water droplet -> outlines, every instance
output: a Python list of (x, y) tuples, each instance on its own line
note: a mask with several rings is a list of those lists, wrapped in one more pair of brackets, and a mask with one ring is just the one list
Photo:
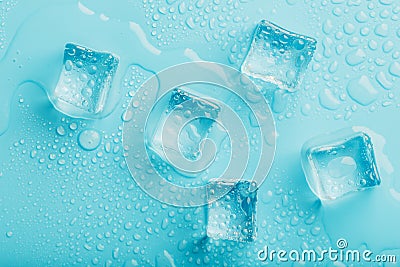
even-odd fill
[(393, 62), (389, 67), (389, 73), (394, 76), (399, 77), (400, 77), (400, 63), (396, 62)]
[(327, 35), (329, 35), (331, 32), (333, 28), (333, 24), (331, 20), (329, 19), (327, 19), (323, 24), (323, 32)]
[(332, 52), (333, 40), (331, 38), (327, 37), (322, 40), (323, 54), (326, 58), (330, 58), (332, 56)]
[(13, 236), (13, 232), (12, 231), (8, 231), (6, 234), (7, 237), (10, 238)]
[(349, 52), (346, 56), (346, 61), (350, 66), (354, 66), (358, 65), (362, 63), (366, 60), (366, 56), (365, 52), (361, 49), (359, 47), (359, 49)]
[(105, 249), (104, 245), (100, 244), (99, 243), (96, 247), (97, 250), (99, 251), (103, 251)]
[(379, 0), (379, 4), (380, 3), (384, 5), (391, 5), (393, 2), (393, 0)]
[(338, 63), (335, 59), (335, 61), (333, 61), (330, 65), (328, 69), (328, 71), (332, 74), (336, 72), (338, 68)]
[(302, 114), (305, 116), (306, 116), (310, 115), (311, 111), (311, 105), (307, 103), (303, 105), (301, 109)]
[(389, 28), (387, 24), (383, 23), (381, 24), (379, 24), (376, 26), (374, 31), (377, 36), (386, 37), (388, 36)]
[(339, 108), (341, 103), (332, 92), (331, 90), (327, 89), (322, 89), (319, 94), (319, 101), (322, 107), (323, 107), (330, 110), (335, 110)]
[(65, 66), (65, 70), (67, 71), (71, 71), (73, 67), (73, 62), (71, 60), (67, 60), (64, 65)]
[(187, 247), (188, 241), (184, 239), (183, 241), (182, 239), (181, 243), (180, 241), (178, 245), (178, 250), (182, 251)]
[(390, 40), (388, 40), (384, 42), (382, 46), (382, 48), (383, 52), (388, 53), (392, 51), (394, 47), (394, 43)]
[(139, 266), (139, 263), (134, 259), (129, 260), (125, 261), (124, 265), (122, 266), (127, 267), (132, 267)]
[(70, 129), (72, 130), (76, 130), (78, 126), (77, 125), (76, 123), (71, 123), (69, 126)]
[(100, 133), (93, 129), (89, 129), (81, 132), (78, 137), (78, 144), (85, 150), (86, 150), (90, 151), (95, 149), (100, 145), (101, 139)]
[(128, 110), (124, 112), (121, 117), (124, 122), (128, 122), (128, 121), (132, 120), (133, 116), (133, 112), (130, 110)]
[(370, 104), (376, 100), (378, 95), (378, 91), (373, 87), (368, 77), (364, 75), (357, 79), (350, 80), (347, 86), (347, 91), (350, 97), (355, 101), (360, 104), (365, 106)]
[(344, 33), (345, 33), (349, 35), (353, 34), (355, 31), (355, 26), (351, 23), (346, 23), (343, 25), (343, 29)]
[(370, 50), (375, 51), (378, 47), (378, 43), (374, 40), (370, 40), (368, 43), (368, 48), (369, 46)]
[(124, 228), (127, 230), (131, 230), (133, 226), (131, 222), (127, 222), (126, 224), (125, 222)]
[(394, 83), (392, 83), (387, 79), (385, 74), (382, 72), (378, 72), (376, 75), (376, 80), (383, 88), (388, 90), (392, 88), (393, 84)]
[(356, 21), (360, 23), (364, 23), (368, 21), (368, 15), (363, 11), (361, 11), (357, 13), (355, 17)]
[(114, 259), (118, 259), (119, 255), (119, 248), (114, 248), (112, 255)]
[(286, 2), (287, 4), (292, 6), (296, 4), (297, 2), (297, 0), (286, 0)]
[(62, 126), (58, 126), (56, 130), (57, 134), (61, 136), (64, 136), (66, 132), (65, 131), (64, 127)]

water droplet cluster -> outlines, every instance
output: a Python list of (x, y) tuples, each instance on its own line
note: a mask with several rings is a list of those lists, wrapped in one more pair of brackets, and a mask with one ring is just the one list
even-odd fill
[(18, 1), (17, 0), (3, 1), (4, 0), (0, 1), (0, 53), (1, 55), (4, 50), (3, 49), (7, 46), (8, 42), (7, 39), (11, 40), (10, 39), (12, 36), (7, 35), (5, 28), (8, 15), (8, 11), (9, 13), (16, 5)]
[(193, 43), (200, 38), (200, 40), (212, 43), (216, 42), (224, 51), (228, 46), (229, 42), (239, 36), (233, 25), (240, 25), (249, 21), (249, 17), (242, 13), (241, 5), (241, 1), (224, 0), (206, 1), (208, 0), (184, 1), (179, 1), (161, 0), (157, 1), (147, 0), (143, 0), (143, 6), (148, 21), (147, 23), (151, 30), (151, 35), (156, 41), (158, 46), (163, 47), (170, 47), (182, 42), (191, 39)]

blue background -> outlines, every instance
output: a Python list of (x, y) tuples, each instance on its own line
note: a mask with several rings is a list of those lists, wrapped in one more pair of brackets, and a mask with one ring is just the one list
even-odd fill
[[(400, 58), (400, 2), (393, 0), (335, 0), (237, 1), (233, 0), (195, 1), (47, 1), (0, 0), (0, 106), (5, 112), (0, 125), (9, 120), (8, 129), (0, 138), (0, 266), (168, 266), (168, 254), (174, 259), (176, 266), (257, 266), (265, 264), (257, 260), (257, 252), (266, 245), (273, 249), (322, 249), (334, 247), (337, 239), (345, 238), (352, 249), (371, 249), (375, 254), (382, 253), (400, 255), (400, 217), (399, 140), (397, 131), (399, 123), (399, 77), (390, 72), (390, 66)], [(122, 142), (123, 113), (133, 93), (151, 74), (172, 65), (198, 58), (228, 64), (238, 69), (247, 52), (255, 25), (262, 19), (267, 19), (287, 29), (314, 37), (318, 40), (317, 50), (298, 91), (290, 94), (277, 93), (270, 99), (278, 134), (275, 160), (268, 178), (258, 191), (257, 217), (258, 237), (252, 244), (209, 240), (205, 238), (205, 208), (177, 208), (162, 204), (146, 195), (132, 180), (124, 160)], [(376, 156), (383, 184), (375, 189), (356, 193), (331, 203), (321, 203), (308, 187), (300, 163), (300, 150), (303, 143), (315, 135), (353, 125), (366, 127), (375, 133), (374, 143), (379, 150)], [(121, 101), (116, 104), (110, 116), (96, 121), (72, 119), (55, 110), (49, 101), (46, 92), (55, 86), (61, 69), (63, 46), (70, 41), (101, 50), (113, 51), (122, 57), (116, 78), (120, 85)], [(365, 107), (348, 96), (347, 85), (353, 79), (358, 79), (366, 75), (378, 93), (374, 102)], [(86, 151), (77, 143), (79, 132), (90, 128), (96, 129), (102, 136), (100, 147), (93, 151)], [(345, 59), (359, 48), (365, 53), (356, 66)], [(314, 266), (314, 263), (286, 263), (282, 266)], [(321, 266), (333, 266), (329, 261)], [(139, 27), (145, 35), (138, 34)], [(136, 26), (133, 31), (130, 22)]]

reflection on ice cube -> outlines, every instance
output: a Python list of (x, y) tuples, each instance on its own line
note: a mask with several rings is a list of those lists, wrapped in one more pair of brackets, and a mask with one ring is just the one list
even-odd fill
[(51, 95), (51, 99), (57, 109), (69, 116), (83, 118), (94, 118), (103, 111), (111, 88), (112, 81), (119, 63), (119, 59), (115, 56), (109, 53), (101, 52), (97, 52), (87, 48), (74, 44), (68, 43), (65, 48), (64, 55), (64, 64), (59, 79), (58, 83)]
[(264, 20), (257, 25), (249, 51), (241, 67), (241, 71), (252, 78), (258, 79), (275, 84), (282, 89), (293, 90), (299, 85), (307, 67), (313, 56), (316, 46), (317, 41), (313, 38), (291, 32), (268, 21)]
[(256, 236), (256, 211), (257, 191), (254, 190), (255, 187), (248, 181), (212, 181), (207, 186), (207, 197), (209, 200), (213, 200), (213, 195), (219, 195), (218, 191), (226, 190), (231, 188), (227, 194), (221, 198), (208, 204), (207, 215), (207, 236), (214, 239), (218, 239), (238, 241), (253, 241)]
[[(169, 102), (161, 101), (157, 103), (158, 108), (155, 112), (160, 115), (158, 122), (153, 126), (154, 130), (147, 145), (167, 162), (168, 160), (165, 156), (165, 152), (169, 151), (168, 155), (183, 155), (186, 159), (195, 161), (200, 157), (202, 140), (206, 138), (218, 115), (220, 107), (216, 104), (207, 99), (202, 98), (179, 88), (177, 88), (167, 95)], [(185, 123), (186, 119), (190, 122)], [(174, 159), (168, 158), (173, 161)], [(174, 116), (171, 118), (168, 116)]]
[(303, 146), (302, 153), (302, 161), (303, 169), (306, 175), (307, 181), (312, 191), (322, 200), (335, 199), (350, 192), (362, 190), (371, 187), (379, 185), (381, 181), (379, 176), (374, 153), (373, 145), (370, 137), (365, 132), (356, 132), (346, 129), (341, 131), (312, 139)]

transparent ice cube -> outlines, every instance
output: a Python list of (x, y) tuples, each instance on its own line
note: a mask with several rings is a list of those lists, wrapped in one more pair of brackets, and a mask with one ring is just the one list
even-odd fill
[(313, 38), (291, 32), (263, 19), (258, 25), (255, 31), (249, 51), (241, 67), (241, 71), (252, 78), (258, 79), (275, 84), (282, 89), (292, 91), (299, 85), (307, 67), (313, 56), (316, 46), (317, 41)]
[(213, 195), (217, 194), (218, 195), (221, 190), (226, 190), (231, 188), (226, 195), (219, 199), (208, 204), (207, 215), (207, 236), (214, 239), (218, 239), (249, 242), (254, 240), (256, 236), (256, 210), (257, 192), (249, 181), (212, 181), (207, 186), (207, 198), (213, 200)]
[(98, 52), (69, 42), (65, 47), (64, 53), (63, 68), (60, 75), (58, 83), (51, 95), (52, 101), (58, 110), (72, 117), (87, 118), (94, 118), (104, 110), (107, 98), (110, 92), (112, 81), (119, 63), (119, 59), (115, 56), (109, 53), (103, 52)]
[(350, 129), (345, 129), (340, 131), (312, 139), (303, 146), (302, 151), (302, 161), (303, 169), (306, 175), (307, 181), (312, 191), (322, 200), (332, 200), (354, 191), (362, 190), (379, 185), (381, 181), (379, 176), (374, 153), (373, 145), (370, 137), (365, 132), (355, 132)]
[[(186, 159), (194, 161), (200, 157), (202, 140), (207, 137), (210, 130), (218, 116), (220, 109), (218, 105), (209, 100), (195, 95), (181, 88), (177, 88), (167, 95), (167, 102), (160, 101), (157, 105), (159, 106), (155, 112), (160, 115), (156, 125), (151, 126), (154, 130), (147, 145), (162, 158), (168, 161), (165, 154), (172, 155), (183, 155)], [(187, 119), (189, 123), (184, 123)]]

